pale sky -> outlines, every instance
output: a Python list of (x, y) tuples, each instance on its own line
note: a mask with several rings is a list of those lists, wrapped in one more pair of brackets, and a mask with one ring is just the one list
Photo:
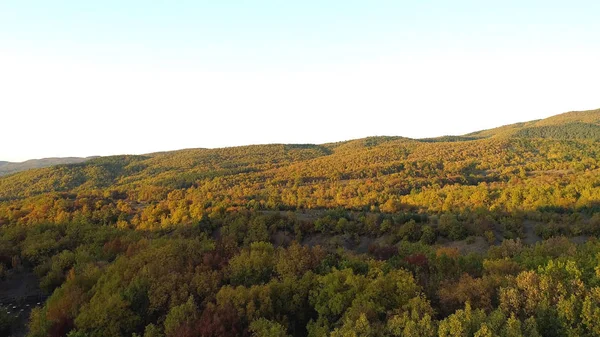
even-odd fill
[(418, 138), (465, 133), (515, 122), (542, 118), (567, 111), (600, 108), (600, 1), (374, 1), (227, 1), (51, 1), (5, 0), (0, 1), (0, 160), (19, 161), (33, 158), (145, 153), (199, 147), (217, 147), (266, 143), (320, 143), (380, 135), (394, 135)]

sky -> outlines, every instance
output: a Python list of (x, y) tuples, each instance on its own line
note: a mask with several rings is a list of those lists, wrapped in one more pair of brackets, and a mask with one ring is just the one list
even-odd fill
[(58, 0), (54, 1), (2, 0), (0, 4), (0, 160), (21, 161), (34, 158), (146, 153), (187, 148), (204, 148), (271, 143), (322, 143), (381, 135), (395, 135), (417, 138), (466, 133), (511, 123), (543, 118), (562, 112), (600, 108), (600, 1), (478, 1), (377, 1), (309, 1), (216, 1)]

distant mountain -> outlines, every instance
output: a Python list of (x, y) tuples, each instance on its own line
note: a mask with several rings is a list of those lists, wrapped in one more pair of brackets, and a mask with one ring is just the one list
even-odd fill
[(64, 158), (48, 158), (28, 160), (23, 162), (14, 162), (0, 161), (0, 176), (6, 175), (18, 172), (36, 168), (42, 168), (62, 164), (69, 164), (80, 163), (95, 157), (82, 158), (78, 157), (66, 157)]

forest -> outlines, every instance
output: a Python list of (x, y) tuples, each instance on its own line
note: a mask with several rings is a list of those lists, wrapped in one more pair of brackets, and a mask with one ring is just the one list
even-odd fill
[[(29, 170), (0, 177), (0, 286), (21, 273), (34, 274), (42, 301), (31, 308), (25, 320), (27, 336), (109, 337), (278, 336), (346, 337), (413, 336), (433, 337), (600, 336), (600, 184), (600, 110), (566, 113), (542, 120), (510, 125), (465, 135), (423, 139), (375, 137), (325, 144), (269, 144), (216, 149), (192, 149), (148, 154), (99, 157), (82, 162)], [(20, 323), (14, 314), (0, 308), (0, 335), (10, 335)]]

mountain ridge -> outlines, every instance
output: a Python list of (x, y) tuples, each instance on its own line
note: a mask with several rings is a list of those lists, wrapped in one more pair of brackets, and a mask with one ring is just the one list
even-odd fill
[[(280, 147), (294, 149), (310, 148), (314, 151), (330, 154), (337, 151), (350, 151), (360, 148), (367, 148), (381, 145), (386, 143), (413, 142), (430, 143), (463, 142), (473, 141), (490, 138), (524, 138), (571, 139), (588, 140), (595, 141), (600, 140), (600, 109), (583, 111), (572, 111), (552, 116), (548, 118), (510, 124), (490, 129), (477, 131), (463, 135), (450, 135), (428, 138), (410, 138), (399, 136), (375, 136), (321, 144), (287, 144), (279, 143), (246, 145), (211, 149), (207, 148), (192, 148), (168, 151), (162, 151), (139, 155), (148, 158), (160, 158), (179, 157), (185, 153), (208, 154), (217, 151), (227, 151), (238, 152), (242, 149), (266, 149)], [(32, 169), (37, 169), (59, 165), (78, 164), (98, 158), (109, 158), (123, 155), (100, 157), (72, 157), (33, 159), (18, 163), (0, 161), (0, 177)]]

